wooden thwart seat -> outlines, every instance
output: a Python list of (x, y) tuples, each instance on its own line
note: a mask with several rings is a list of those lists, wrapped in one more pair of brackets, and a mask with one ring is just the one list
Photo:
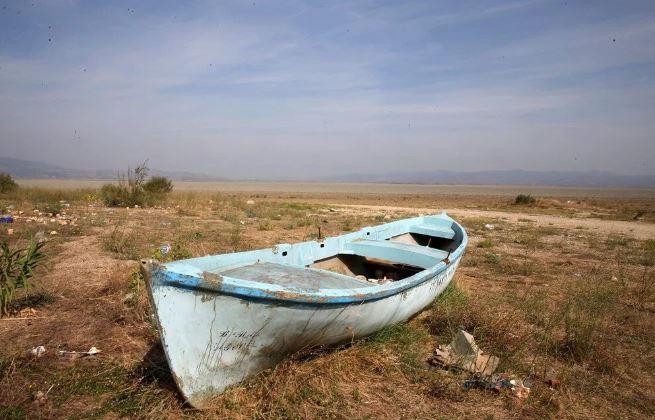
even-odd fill
[(348, 253), (366, 257), (384, 260), (396, 263), (410, 265), (423, 268), (428, 268), (433, 266), (445, 259), (449, 254), (445, 251), (422, 246), (388, 241), (366, 240), (357, 240), (346, 244), (343, 253)]

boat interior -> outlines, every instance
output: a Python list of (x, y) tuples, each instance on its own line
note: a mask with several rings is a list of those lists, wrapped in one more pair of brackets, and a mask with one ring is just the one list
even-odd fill
[[(461, 244), (464, 234), (460, 226), (446, 215), (421, 217), (365, 229), (357, 232), (323, 240), (290, 245), (280, 245), (272, 249), (262, 250), (182, 261), (211, 273), (240, 280), (313, 290), (324, 289), (348, 289), (375, 286), (406, 279), (449, 258), (450, 254)], [(213, 267), (203, 267), (205, 261), (210, 262)], [(217, 266), (216, 259), (221, 261)]]

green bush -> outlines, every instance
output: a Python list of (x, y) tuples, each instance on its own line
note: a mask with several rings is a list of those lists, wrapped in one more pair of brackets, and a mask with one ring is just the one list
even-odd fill
[(18, 186), (13, 179), (10, 174), (6, 173), (0, 173), (0, 194), (3, 194), (11, 192), (17, 189), (19, 187)]
[(514, 204), (519, 205), (526, 205), (533, 204), (537, 201), (536, 200), (535, 198), (528, 194), (518, 194), (515, 199)]
[(0, 249), (3, 253), (0, 256), (0, 315), (7, 314), (9, 305), (14, 298), (16, 290), (20, 288), (28, 289), (30, 279), (33, 275), (35, 270), (45, 257), (41, 250), (45, 243), (32, 240), (26, 248), (20, 248), (12, 249), (6, 240), (0, 243)]
[(150, 205), (158, 201), (162, 195), (172, 190), (172, 183), (167, 177), (153, 177), (147, 181), (148, 168), (146, 162), (144, 162), (133, 170), (129, 167), (126, 175), (119, 174), (117, 184), (107, 184), (103, 185), (100, 191), (100, 195), (103, 201), (106, 205), (111, 207), (124, 206), (145, 206)]
[(163, 194), (171, 192), (173, 188), (172, 181), (166, 177), (160, 176), (153, 176), (145, 183), (143, 187), (146, 192), (157, 194)]
[(129, 205), (130, 199), (130, 194), (128, 189), (123, 185), (110, 184), (106, 184), (101, 187), (100, 192), (100, 196), (105, 205), (112, 207)]

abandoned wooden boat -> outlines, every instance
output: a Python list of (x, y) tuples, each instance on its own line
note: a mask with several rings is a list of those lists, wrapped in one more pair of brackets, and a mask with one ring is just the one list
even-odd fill
[(286, 355), (308, 347), (340, 343), (371, 334), (384, 327), (408, 319), (431, 303), (450, 282), (466, 247), (467, 235), (461, 225), (443, 213), (435, 216), (424, 216), (397, 221), (326, 239), (295, 244), (282, 244), (266, 249), (190, 259), (163, 264), (152, 260), (142, 261), (142, 270), (147, 281), (161, 339), (172, 374), (181, 392), (190, 404), (198, 408), (206, 407), (211, 397), (221, 393), (225, 388), (278, 363)]

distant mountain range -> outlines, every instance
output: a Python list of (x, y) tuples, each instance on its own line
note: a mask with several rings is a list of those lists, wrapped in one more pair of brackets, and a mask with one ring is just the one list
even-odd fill
[[(104, 180), (117, 178), (119, 170), (100, 169), (96, 170), (86, 170), (66, 168), (61, 167), (42, 162), (23, 160), (5, 157), (0, 157), (0, 172), (6, 172), (11, 174), (14, 178), (35, 179), (100, 179)], [(149, 174), (157, 176), (165, 176), (175, 180), (201, 181), (208, 180), (217, 181), (222, 179), (215, 176), (184, 171), (164, 171), (156, 169), (150, 169)], [(125, 172), (126, 169), (121, 169), (120, 172)]]
[[(573, 171), (542, 171), (508, 170), (465, 172), (436, 170), (438, 171), (408, 171), (383, 174), (348, 174), (318, 179), (314, 178), (298, 179), (299, 181), (380, 183), (435, 184), (458, 185), (522, 185), (545, 186), (584, 187), (650, 188), (655, 188), (655, 175), (623, 175), (602, 171), (577, 172)], [(119, 171), (106, 169), (92, 170), (85, 170), (65, 168), (45, 163), (4, 157), (0, 157), (0, 172), (7, 172), (16, 178), (47, 179), (115, 179)], [(166, 171), (151, 169), (149, 174), (165, 176), (175, 180), (200, 181), (219, 181), (227, 179), (212, 175), (183, 171)]]
[(643, 175), (623, 175), (602, 171), (579, 172), (575, 171), (538, 171), (516, 170), (496, 170), (492, 171), (462, 172), (456, 171), (432, 171), (398, 172), (386, 174), (348, 174), (327, 179), (332, 182), (370, 182), (393, 183), (434, 184), (459, 185), (522, 185), (545, 186), (583, 187), (655, 188), (655, 176)]

